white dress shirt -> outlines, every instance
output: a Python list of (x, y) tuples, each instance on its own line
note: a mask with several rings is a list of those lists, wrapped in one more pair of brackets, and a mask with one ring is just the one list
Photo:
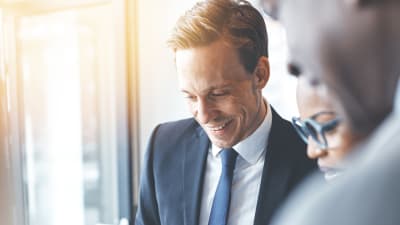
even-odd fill
[[(266, 145), (271, 127), (272, 123), (272, 113), (269, 105), (267, 103), (268, 111), (261, 125), (248, 137), (234, 146), (233, 147), (238, 153), (237, 161), (235, 166), (231, 192), (231, 199), (229, 215), (227, 224), (232, 225), (249, 225), (254, 224), (254, 220), (264, 164), (266, 151)], [(209, 150), (207, 158), (201, 203), (200, 216), (200, 225), (208, 225), (208, 222), (215, 193), (221, 172), (221, 161), (219, 153), (222, 149), (212, 144)]]

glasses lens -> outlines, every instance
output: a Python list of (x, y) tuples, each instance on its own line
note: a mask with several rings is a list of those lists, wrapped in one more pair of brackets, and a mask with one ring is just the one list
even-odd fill
[(336, 118), (332, 120), (323, 125), (323, 130), (326, 132), (334, 130), (339, 125), (340, 121), (340, 119), (338, 118)]
[(295, 129), (298, 134), (302, 139), (305, 143), (308, 143), (308, 136), (310, 135), (307, 129), (299, 118), (293, 118), (292, 121), (292, 123)]
[(319, 130), (310, 123), (308, 122), (307, 121), (306, 126), (310, 134), (313, 139), (322, 149), (326, 148), (326, 145), (325, 140), (323, 134), (319, 132)]

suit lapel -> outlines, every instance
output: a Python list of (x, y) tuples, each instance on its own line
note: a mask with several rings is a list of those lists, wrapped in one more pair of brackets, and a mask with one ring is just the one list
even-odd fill
[(205, 169), (205, 164), (209, 147), (209, 140), (207, 136), (200, 126), (198, 127), (195, 133), (186, 143), (186, 148), (184, 160), (184, 204), (184, 225), (197, 225), (199, 221), (199, 214), (201, 203), (201, 199), (204, 173)]
[(284, 198), (286, 193), (291, 172), (292, 164), (290, 158), (286, 153), (288, 146), (288, 140), (285, 140), (285, 131), (283, 125), (283, 120), (272, 108), (272, 124), (270, 134), (268, 139), (266, 156), (263, 171), (259, 194), (255, 217), (254, 225), (268, 224), (273, 213)]

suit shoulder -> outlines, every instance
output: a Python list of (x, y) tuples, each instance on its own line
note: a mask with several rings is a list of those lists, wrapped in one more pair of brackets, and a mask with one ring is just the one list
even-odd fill
[(170, 138), (177, 137), (186, 133), (190, 130), (190, 131), (195, 130), (199, 127), (199, 124), (192, 118), (189, 118), (185, 119), (174, 121), (163, 123), (158, 125), (156, 129), (158, 134), (163, 134), (167, 133)]
[(186, 139), (198, 134), (198, 130), (201, 129), (198, 123), (192, 118), (190, 118), (181, 120), (168, 122), (160, 124), (154, 129), (149, 141), (151, 146), (156, 147), (168, 148), (169, 146), (173, 147), (174, 146), (178, 146)]

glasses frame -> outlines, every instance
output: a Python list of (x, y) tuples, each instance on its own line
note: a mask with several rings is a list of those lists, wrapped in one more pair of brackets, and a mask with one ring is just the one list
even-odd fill
[[(332, 130), (338, 126), (341, 121), (340, 117), (335, 117), (335, 118), (323, 123), (317, 122), (316, 118), (322, 115), (336, 115), (336, 112), (326, 111), (322, 111), (315, 114), (310, 117), (303, 120), (299, 117), (292, 117), (292, 124), (298, 134), (306, 144), (309, 144), (308, 141), (310, 135), (315, 142), (316, 142), (321, 150), (325, 150), (328, 148), (328, 144), (325, 133), (328, 131)], [(308, 127), (312, 127), (315, 131), (315, 132), (310, 131)], [(322, 137), (321, 141), (318, 136)]]

